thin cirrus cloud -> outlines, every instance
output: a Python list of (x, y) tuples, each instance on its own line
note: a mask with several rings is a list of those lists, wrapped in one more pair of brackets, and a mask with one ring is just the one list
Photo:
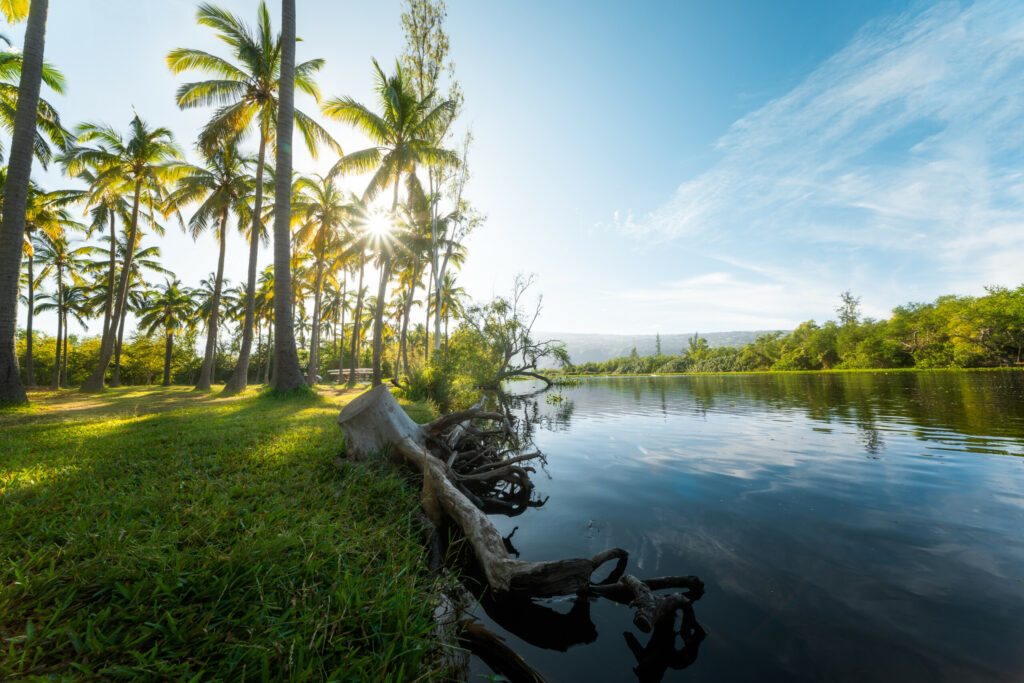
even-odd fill
[[(774, 290), (802, 311), (821, 314), (840, 289), (855, 284), (880, 311), (920, 294), (933, 296), (946, 291), (977, 292), (986, 284), (1014, 285), (1022, 280), (1019, 264), (1024, 260), (1024, 4), (980, 1), (972, 5), (943, 4), (864, 27), (849, 44), (809, 74), (797, 87), (734, 123), (716, 145), (717, 161), (703, 173), (682, 183), (669, 201), (644, 216), (617, 215), (620, 230), (670, 240), (683, 237), (700, 248), (773, 265), (776, 274), (800, 268), (806, 276), (786, 281), (767, 273), (768, 283), (751, 281), (760, 307), (747, 307), (747, 313), (777, 309)], [(727, 280), (706, 283), (728, 294), (744, 272), (733, 269)], [(686, 300), (689, 284), (676, 282), (672, 288), (677, 299)]]

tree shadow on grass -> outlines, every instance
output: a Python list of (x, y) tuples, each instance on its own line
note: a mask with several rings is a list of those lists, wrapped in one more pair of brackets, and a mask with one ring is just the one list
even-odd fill
[(335, 405), (319, 399), (290, 402), (259, 397), (230, 401), (201, 401), (196, 410), (155, 411), (135, 419), (20, 424), (5, 429), (4, 440), (16, 450), (6, 465), (0, 532), (0, 551), (9, 559), (0, 570), (0, 634), (11, 649), (0, 665), (0, 678), (73, 672), (83, 676), (209, 677), (242, 678), (267, 670), (298, 678), (317, 678), (333, 671), (368, 672), (385, 661), (390, 670), (418, 671), (432, 627), (429, 601), (421, 599), (429, 586), (415, 513), (416, 499), (397, 476), (365, 464), (350, 464), (339, 470), (330, 463), (342, 449), (341, 435), (334, 423)]

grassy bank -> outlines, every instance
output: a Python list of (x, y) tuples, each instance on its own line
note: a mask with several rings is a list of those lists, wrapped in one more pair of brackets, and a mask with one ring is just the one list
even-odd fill
[[(124, 389), (93, 396), (67, 392), (37, 392), (30, 407), (0, 412), (0, 554), (5, 559), (0, 572), (0, 679), (51, 674), (64, 678), (211, 680), (276, 679), (393, 680), (432, 679), (429, 663), (432, 581), (425, 568), (415, 492), (381, 464), (331, 464), (344, 447), (334, 418), (354, 393), (284, 400), (249, 393), (231, 400), (179, 389)], [(421, 406), (410, 410), (417, 419), (430, 417)]]

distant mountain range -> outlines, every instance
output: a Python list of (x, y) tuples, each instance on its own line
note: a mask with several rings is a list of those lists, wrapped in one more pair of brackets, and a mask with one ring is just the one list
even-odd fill
[[(634, 347), (641, 356), (654, 355), (656, 347), (656, 335), (619, 335), (576, 333), (539, 332), (534, 337), (539, 340), (558, 339), (565, 343), (573, 364), (594, 361), (598, 362), (629, 355)], [(736, 331), (699, 333), (699, 337), (706, 339), (711, 347), (734, 346), (741, 346), (753, 341), (758, 336), (772, 331)], [(661, 334), (662, 354), (678, 354), (688, 347), (688, 339), (692, 337), (693, 333), (687, 334)]]

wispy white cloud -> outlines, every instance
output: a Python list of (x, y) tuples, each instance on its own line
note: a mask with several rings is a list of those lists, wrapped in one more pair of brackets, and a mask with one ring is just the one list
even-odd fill
[[(752, 304), (775, 304), (772, 286), (790, 294), (794, 287), (829, 283), (828, 300), (851, 268), (861, 268), (864, 281), (883, 288), (926, 276), (938, 287), (1020, 282), (1024, 277), (1019, 265), (1024, 254), (1024, 3), (982, 1), (963, 7), (958, 3), (943, 4), (865, 27), (848, 45), (808, 75), (796, 88), (737, 121), (716, 146), (718, 159), (707, 171), (681, 184), (669, 201), (644, 216), (621, 212), (615, 219), (621, 230), (669, 239), (690, 236), (705, 250), (739, 254), (760, 263), (776, 263), (766, 281), (718, 280), (713, 282), (681, 281), (667, 285), (678, 301), (690, 300), (692, 286), (735, 287), (749, 285)], [(795, 261), (821, 269), (793, 283), (781, 277)], [(799, 294), (808, 305), (816, 305), (807, 291)]]

